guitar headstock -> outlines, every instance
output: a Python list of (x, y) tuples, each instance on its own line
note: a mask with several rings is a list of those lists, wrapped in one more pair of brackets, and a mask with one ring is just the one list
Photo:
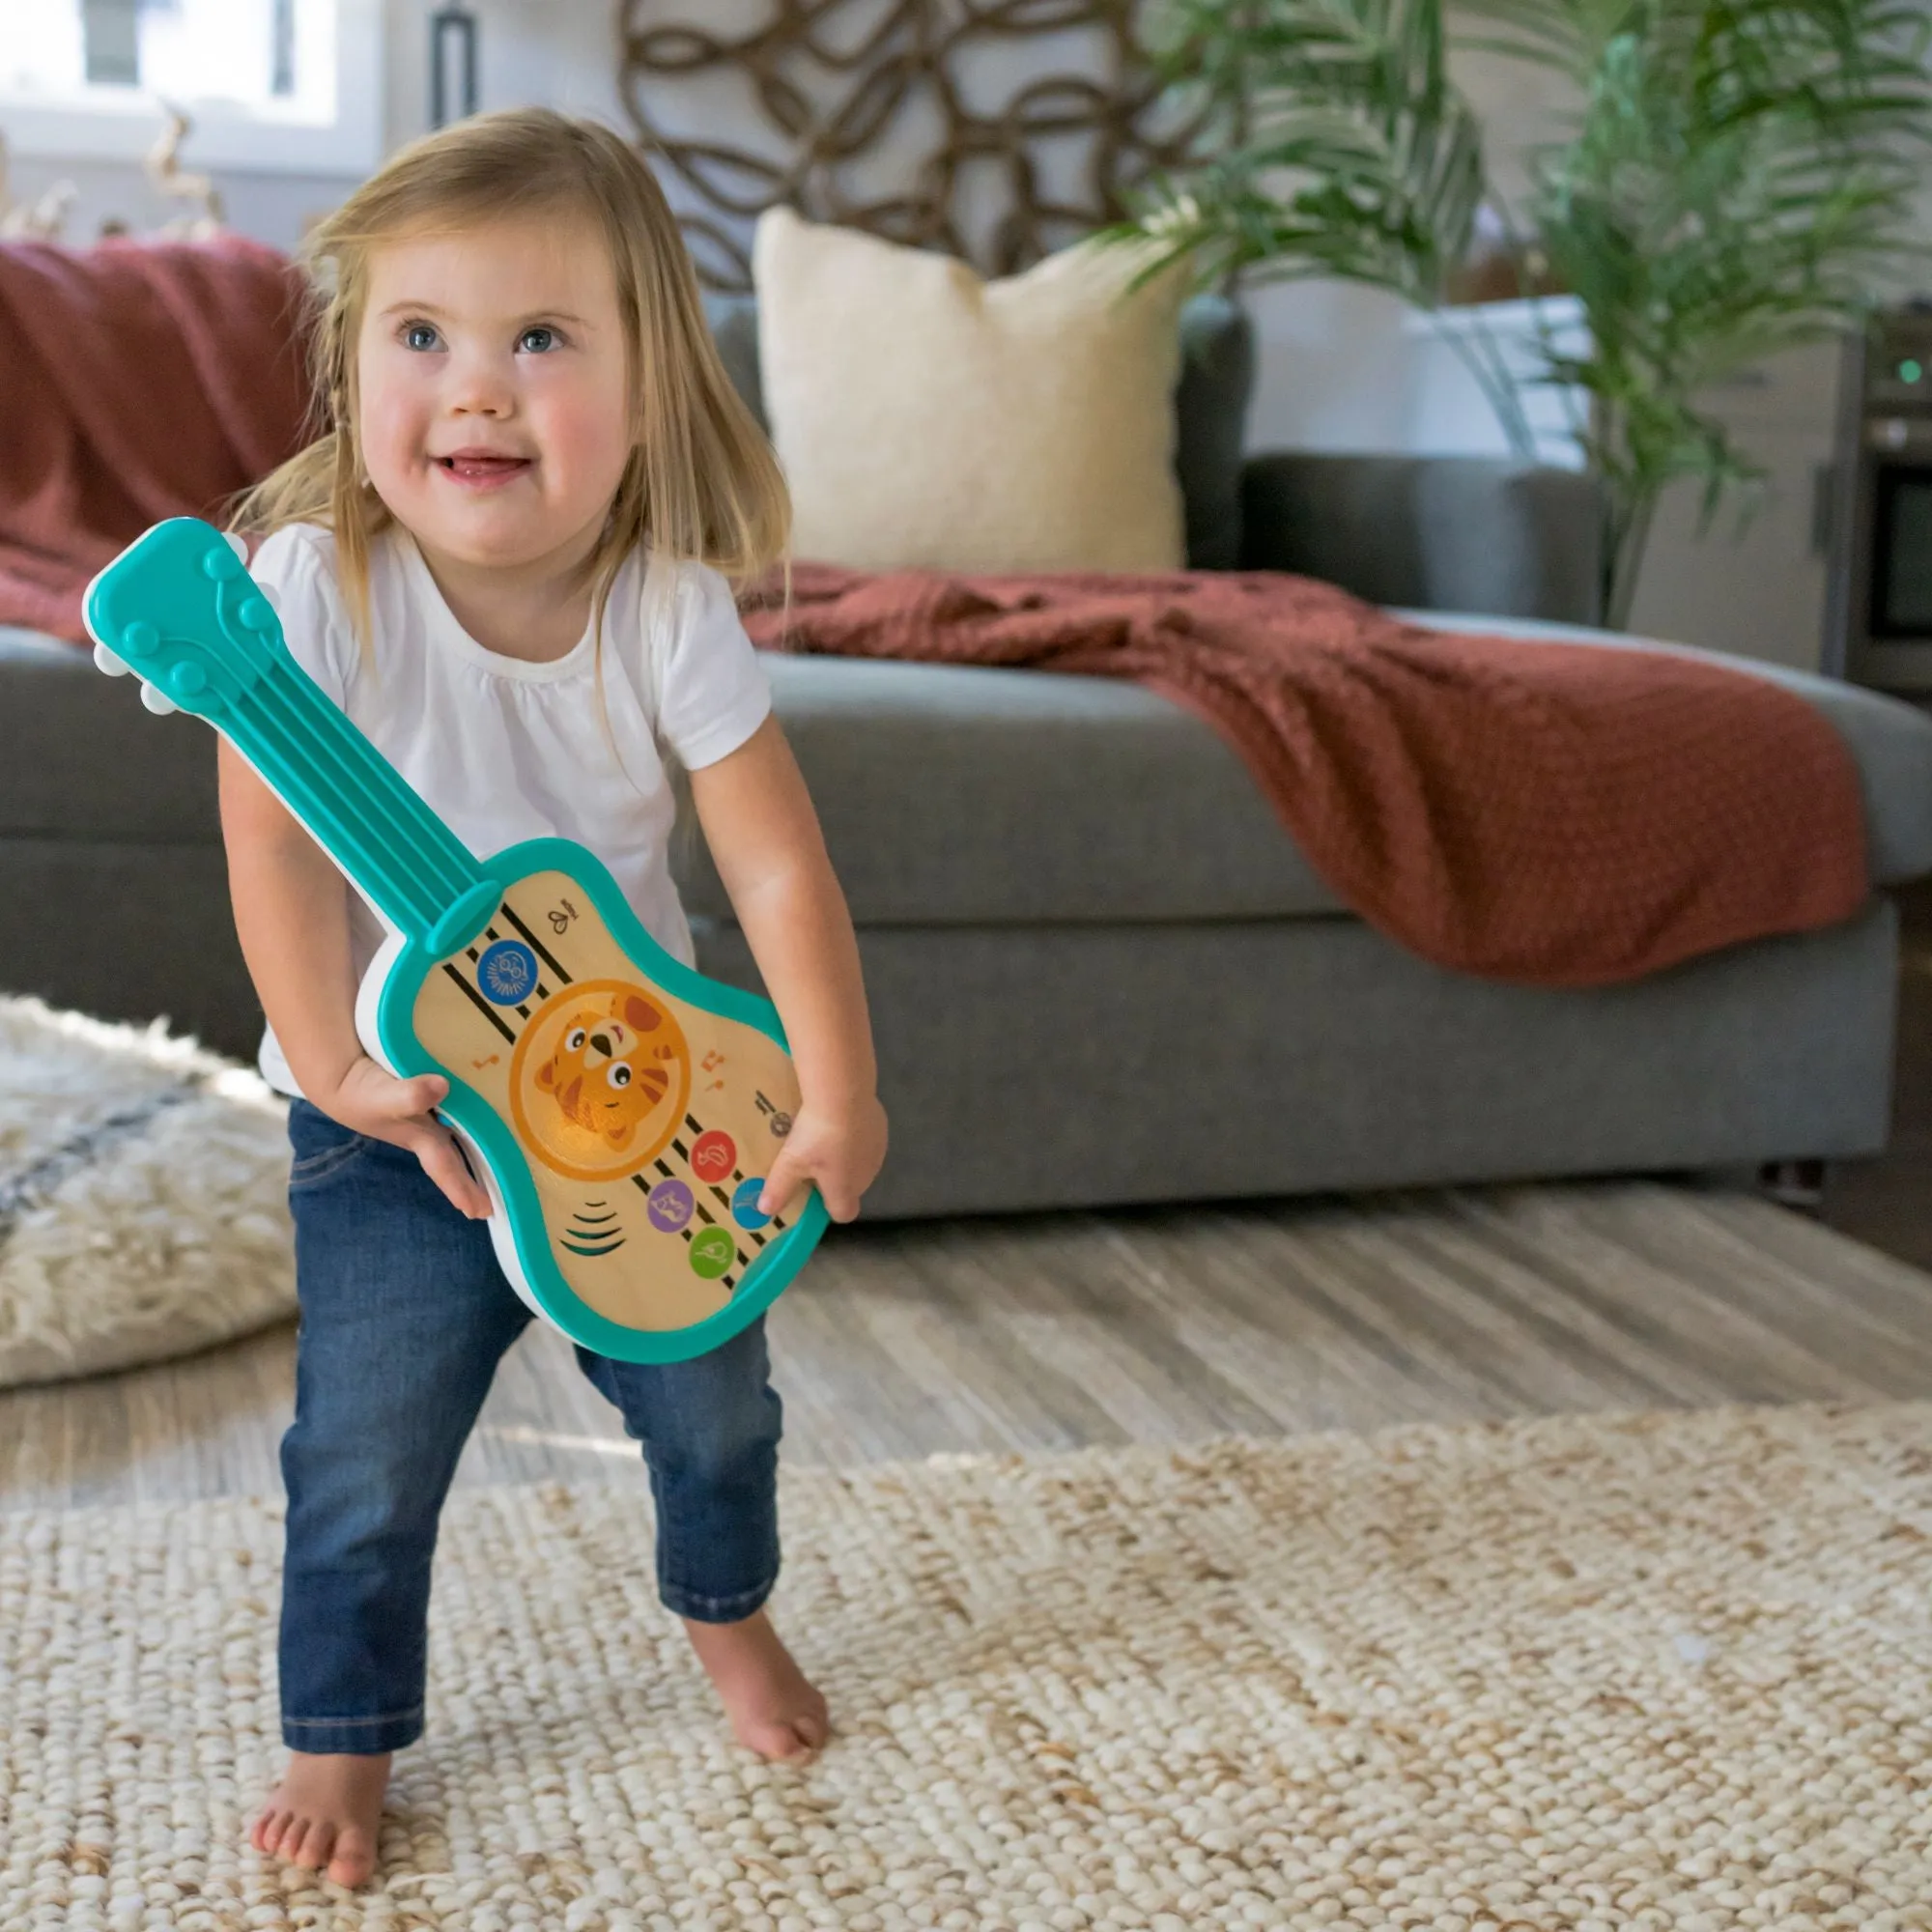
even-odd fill
[(83, 601), (86, 626), (97, 641), (96, 662), (110, 674), (134, 673), (143, 680), (143, 702), (156, 713), (181, 708), (218, 723), (235, 699), (252, 687), (282, 654), (281, 628), (273, 608), (246, 572), (239, 544), (199, 519), (176, 518), (150, 528), (93, 581)]

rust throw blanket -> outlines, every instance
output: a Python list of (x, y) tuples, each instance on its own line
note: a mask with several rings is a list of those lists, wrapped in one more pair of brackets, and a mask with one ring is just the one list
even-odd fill
[(237, 236), (201, 242), (105, 242), (84, 250), (32, 242), (0, 243), (0, 620), (84, 641), (78, 605), (88, 580), (149, 525), (174, 514), (209, 514), (231, 494), (264, 475), (298, 446), (305, 406), (299, 342), (299, 277), (286, 257)]
[(746, 613), (754, 641), (779, 650), (1013, 667), (1132, 678), (1208, 720), (1237, 749), (1309, 862), (1342, 900), (1393, 939), (1441, 965), (1518, 982), (1575, 988), (1633, 979), (1732, 943), (1845, 920), (1867, 896), (1862, 810), (1855, 764), (1829, 722), (1803, 699), (1752, 674), (1654, 652), (1440, 634), (1404, 624), (1328, 585), (1272, 573), (958, 578), (923, 573), (870, 575), (808, 564), (795, 569), (789, 620), (763, 585)]

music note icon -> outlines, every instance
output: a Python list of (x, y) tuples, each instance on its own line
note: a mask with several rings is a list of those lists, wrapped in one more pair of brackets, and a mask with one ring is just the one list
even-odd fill
[(486, 1059), (472, 1061), (472, 1069), (480, 1069), (488, 1065), (497, 1064), (499, 1056), (493, 1053)]

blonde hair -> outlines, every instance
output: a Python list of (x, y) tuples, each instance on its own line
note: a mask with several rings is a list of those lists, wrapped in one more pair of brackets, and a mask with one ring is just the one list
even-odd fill
[(605, 603), (619, 566), (640, 545), (666, 560), (698, 559), (737, 581), (756, 574), (784, 556), (791, 520), (787, 488), (770, 444), (726, 374), (704, 316), (694, 269), (669, 207), (644, 157), (610, 128), (545, 109), (518, 108), (474, 117), (422, 138), (400, 152), (306, 236), (299, 257), (310, 278), (313, 441), (237, 500), (232, 517), (239, 531), (264, 535), (296, 522), (320, 524), (333, 530), (339, 582), (365, 645), (369, 635), (368, 546), (393, 520), (363, 470), (356, 436), (356, 353), (375, 249), (391, 241), (534, 214), (576, 213), (590, 222), (608, 244), (629, 351), (634, 441), (601, 539), (585, 566), (600, 640)]

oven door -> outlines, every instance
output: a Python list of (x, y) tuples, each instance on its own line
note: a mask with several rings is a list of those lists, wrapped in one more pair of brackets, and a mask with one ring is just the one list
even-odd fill
[(1868, 582), (1868, 633), (1875, 643), (1889, 644), (1907, 641), (1932, 652), (1932, 459), (1912, 463), (1880, 463), (1875, 479), (1872, 554)]
[(1932, 423), (1912, 423), (1909, 438), (1889, 424), (1900, 448), (1864, 451), (1857, 537), (1849, 560), (1852, 623), (1849, 672), (1859, 682), (1900, 691), (1932, 691)]

